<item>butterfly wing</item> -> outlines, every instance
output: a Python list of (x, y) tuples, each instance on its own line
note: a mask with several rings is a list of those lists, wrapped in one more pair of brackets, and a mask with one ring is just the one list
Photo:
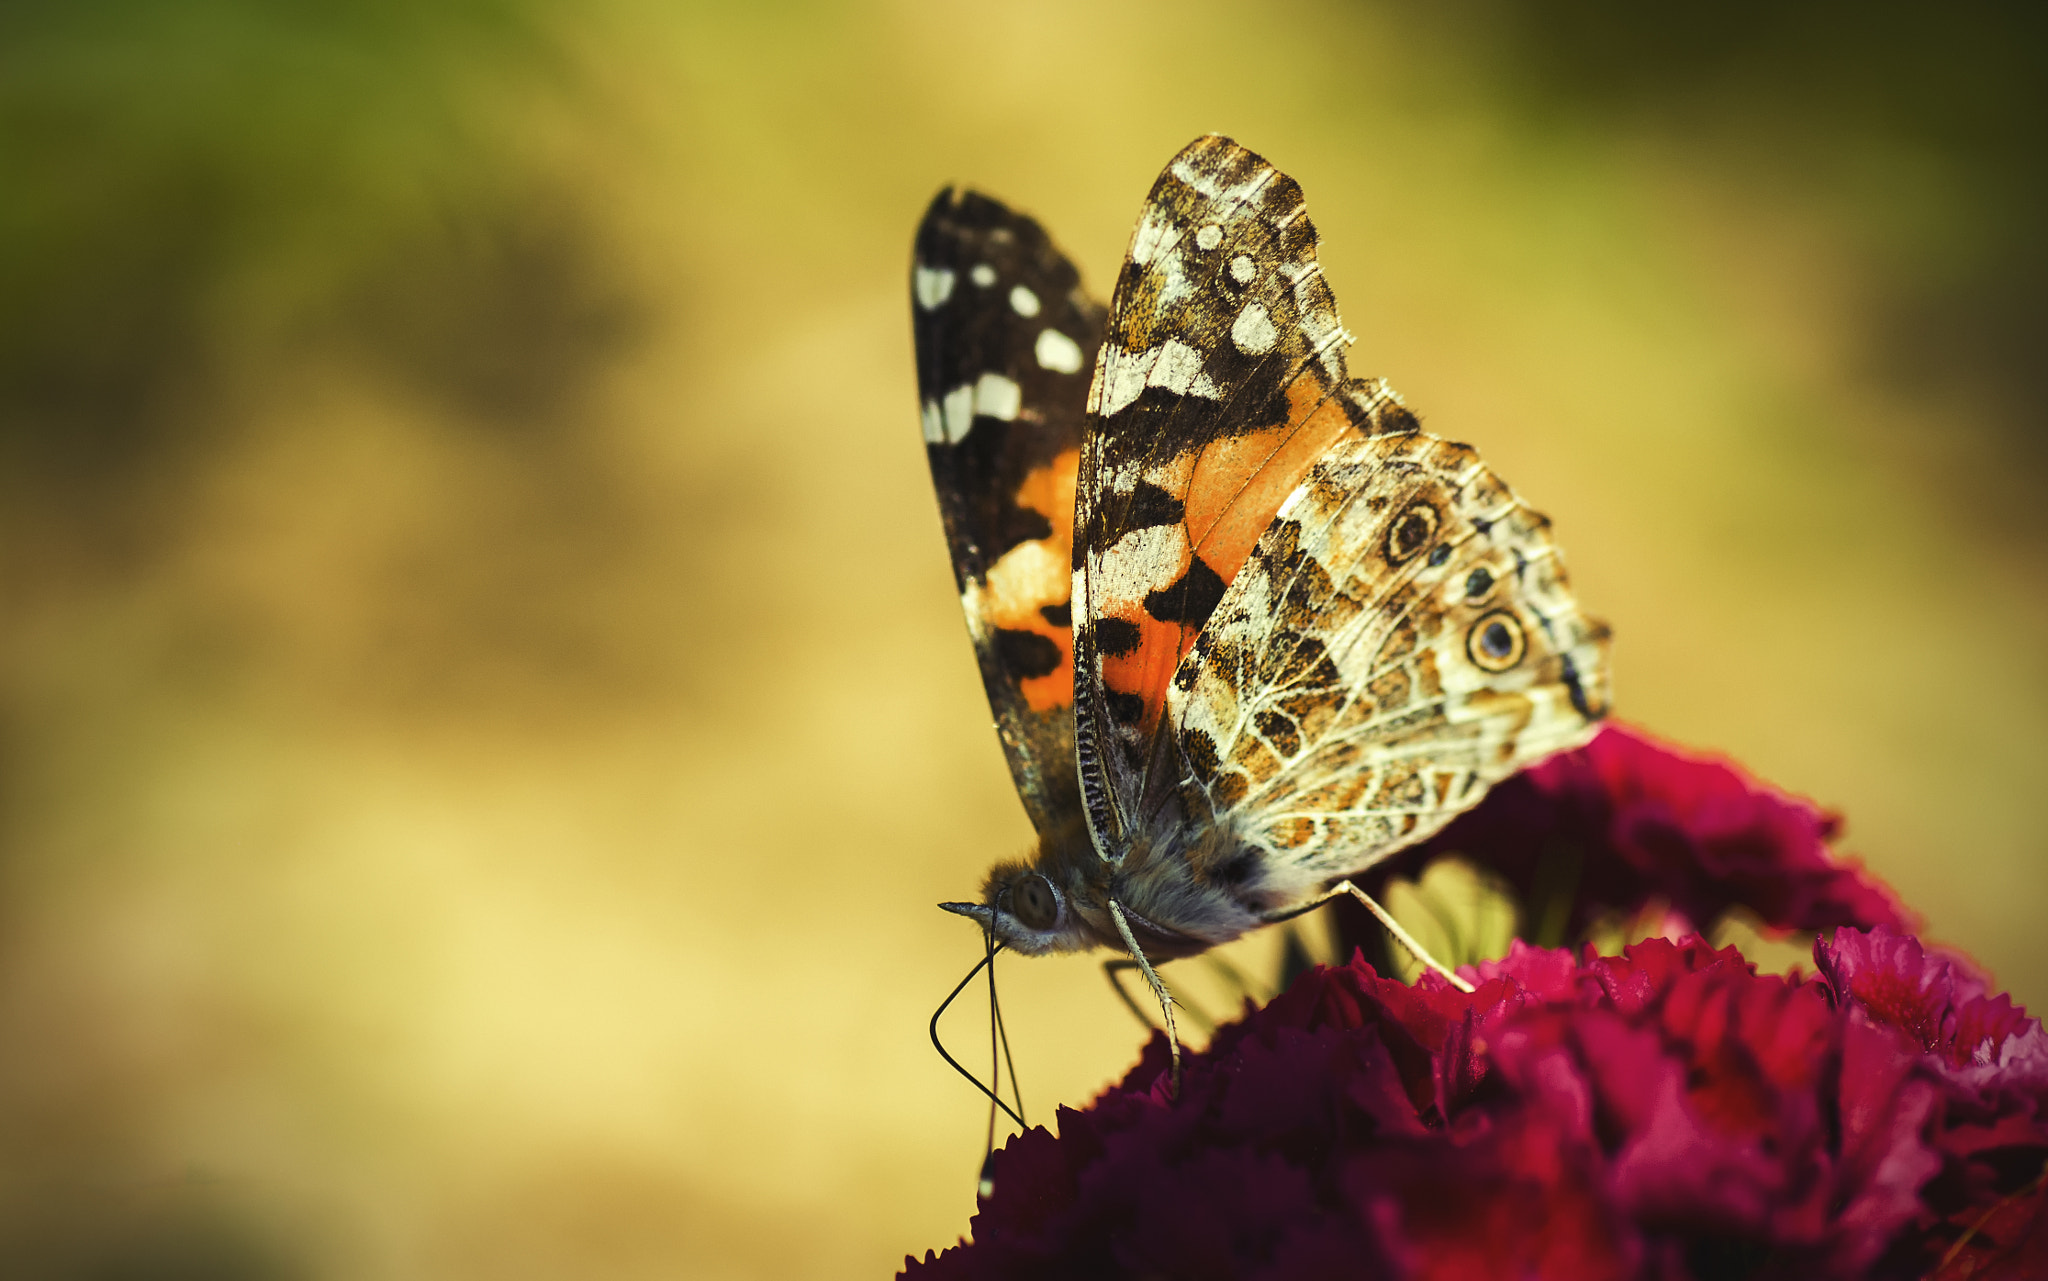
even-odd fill
[(1419, 433), (1346, 437), (1323, 456), (1265, 533), (1174, 678), (1167, 714), (1178, 750), (1181, 813), (1233, 836), (1195, 854), (1236, 868), (1221, 878), (1250, 906), (1268, 912), (1307, 900), (1328, 884), (1433, 833), (1504, 777), (1543, 756), (1587, 741), (1607, 707), (1606, 628), (1580, 615), (1545, 518), (1531, 510), (1465, 446)]
[(1103, 331), (1103, 310), (1082, 292), (1077, 271), (1034, 221), (976, 193), (947, 190), (934, 199), (915, 234), (912, 274), (912, 311), (923, 432), (961, 599), (997, 727), (1020, 796), (1040, 833), (1070, 824), (1079, 807), (1075, 773), (1070, 569), (1075, 485), (1088, 385)]
[(1141, 823), (1148, 775), (1173, 776), (1161, 731), (1170, 679), (1280, 507), (1328, 449), (1341, 438), (1415, 430), (1414, 419), (1378, 384), (1349, 381), (1342, 352), (1347, 338), (1316, 259), (1316, 239), (1298, 184), (1229, 139), (1211, 135), (1189, 145), (1169, 163), (1148, 196), (1115, 290), (1107, 333), (1088, 396), (1090, 426), (1079, 460), (1076, 569), (1077, 750), (1086, 813), (1100, 849), (1117, 859)]

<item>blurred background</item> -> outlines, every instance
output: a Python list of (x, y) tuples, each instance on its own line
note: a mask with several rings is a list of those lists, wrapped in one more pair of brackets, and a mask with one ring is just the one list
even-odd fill
[[(1852, 849), (2026, 1002), (2048, 1002), (2042, 804), (2048, 773), (2048, 250), (2048, 75), (2043, 10), (1982, 3), (1394, 3), (682, 4), (521, 0), (14, 0), (0, 9), (0, 1271), (10, 1276), (227, 1281), (877, 1276), (967, 1230), (985, 1112), (925, 1043), (924, 1019), (980, 950), (970, 925), (933, 909), (1027, 842), (961, 626), (916, 422), (905, 282), (911, 228), (935, 188), (963, 180), (1037, 213), (1103, 291), (1158, 167), (1197, 133), (1228, 131), (1303, 182), (1362, 373), (1388, 376), (1436, 431), (1469, 441), (1556, 522), (1586, 607), (1612, 621), (1621, 714), (1844, 811)], [(1141, 1039), (1087, 957), (1005, 964), (1004, 1000), (1034, 1121), (1122, 1073)], [(963, 1008), (951, 1032), (986, 1056), (984, 1014)]]

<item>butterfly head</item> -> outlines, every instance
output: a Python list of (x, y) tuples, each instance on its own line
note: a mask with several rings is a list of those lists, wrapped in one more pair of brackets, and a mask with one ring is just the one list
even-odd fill
[(1064, 884), (1059, 872), (1019, 862), (997, 864), (990, 872), (985, 883), (982, 903), (942, 903), (941, 908), (975, 919), (1001, 943), (1022, 954), (1031, 955), (1086, 949), (1096, 942), (1075, 901), (1079, 884)]

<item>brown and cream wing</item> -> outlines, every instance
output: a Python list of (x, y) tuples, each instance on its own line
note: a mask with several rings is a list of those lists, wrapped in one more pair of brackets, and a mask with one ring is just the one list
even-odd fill
[(1113, 296), (1108, 327), (1088, 399), (1089, 421), (1078, 476), (1075, 559), (1077, 736), (1082, 789), (1091, 826), (1105, 855), (1121, 857), (1165, 738), (1160, 733), (1169, 682), (1279, 508), (1328, 448), (1341, 438), (1414, 430), (1414, 420), (1383, 387), (1348, 380), (1342, 352), (1347, 339), (1316, 258), (1316, 235), (1297, 184), (1255, 154), (1220, 136), (1195, 140), (1169, 163), (1146, 200)]
[(1074, 492), (1090, 380), (1103, 333), (1104, 311), (1084, 294), (1077, 271), (1036, 222), (977, 192), (948, 190), (934, 198), (916, 233), (910, 283), (923, 433), (961, 600), (995, 720), (1020, 797), (1041, 833), (1069, 826), (1080, 807), (1075, 771), (1071, 605)]
[(1286, 907), (1434, 832), (1509, 773), (1589, 738), (1607, 706), (1607, 629), (1579, 613), (1546, 519), (1526, 506), (1468, 447), (1418, 433), (1400, 436), (1348, 436), (1322, 457), (1264, 534), (1174, 678), (1168, 709), (1183, 769), (1178, 801), (1183, 813), (1231, 834), (1214, 852), (1260, 870), (1244, 890), (1268, 910)]

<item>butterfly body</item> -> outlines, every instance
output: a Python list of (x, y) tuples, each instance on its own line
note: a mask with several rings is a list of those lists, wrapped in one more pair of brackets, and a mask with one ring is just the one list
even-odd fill
[[(1115, 900), (1150, 958), (1169, 959), (1192, 955), (1229, 940), (1263, 923), (1263, 916), (1213, 872), (1238, 852), (1229, 828), (1192, 825), (1146, 830), (1113, 861), (1104, 857), (1078, 815), (1074, 824), (1042, 836), (1030, 860), (999, 862), (987, 875), (982, 905), (947, 905), (977, 915), (989, 908), (998, 938), (1012, 949), (1030, 955), (1124, 946), (1107, 905)], [(1034, 927), (1008, 908), (1013, 888), (1033, 875), (1044, 879), (1057, 895), (1056, 927)]]
[(1253, 153), (1212, 135), (1176, 155), (1149, 194), (1106, 316), (1034, 222), (980, 196), (941, 193), (919, 229), (912, 296), (926, 439), (970, 628), (1014, 776), (1040, 837), (1032, 859), (996, 865), (977, 904), (949, 904), (1025, 954), (1112, 946), (1155, 960), (1192, 954), (1299, 911), (1370, 865), (1432, 834), (1517, 768), (1586, 740), (1606, 708), (1606, 629), (1579, 614), (1544, 518), (1529, 508), (1464, 445), (1429, 435), (1386, 384), (1348, 375), (1345, 332), (1315, 257), (1316, 236), (1296, 184)]

